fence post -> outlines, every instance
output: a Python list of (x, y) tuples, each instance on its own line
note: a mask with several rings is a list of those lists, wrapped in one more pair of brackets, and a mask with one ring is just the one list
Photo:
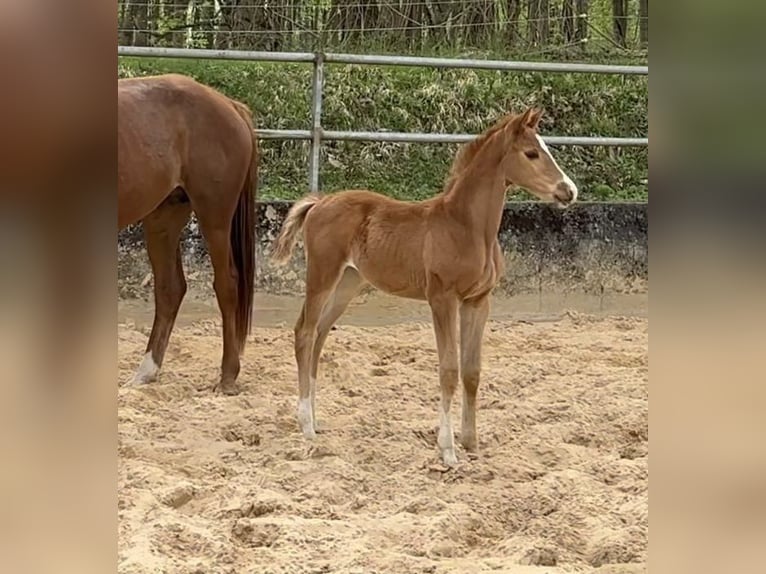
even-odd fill
[(320, 153), (322, 136), (321, 116), (322, 110), (324, 64), (324, 57), (323, 53), (317, 52), (314, 59), (312, 89), (312, 130), (311, 149), (309, 165), (309, 189), (310, 193), (319, 193), (319, 188)]

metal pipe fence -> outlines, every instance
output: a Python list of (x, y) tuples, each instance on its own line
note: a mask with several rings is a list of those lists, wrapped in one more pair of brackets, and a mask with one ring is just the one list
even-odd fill
[[(456, 144), (469, 142), (475, 138), (476, 134), (457, 134), (375, 131), (345, 131), (323, 130), (321, 140), (326, 141), (366, 141), (412, 143), (433, 143)], [(617, 146), (626, 147), (647, 146), (648, 140), (644, 138), (590, 137), (566, 136), (543, 136), (544, 141), (549, 145), (596, 146)], [(292, 140), (313, 140), (313, 130), (284, 130), (258, 129), (258, 135), (261, 139)]]
[[(280, 62), (313, 64), (312, 87), (311, 130), (291, 130), (257, 129), (257, 135), (264, 139), (291, 140), (307, 140), (311, 142), (309, 161), (309, 190), (314, 193), (319, 191), (320, 152), (322, 141), (362, 141), (420, 143), (465, 143), (475, 138), (477, 134), (454, 134), (377, 131), (340, 131), (324, 130), (321, 121), (325, 64), (351, 64), (476, 69), (530, 72), (607, 74), (630, 75), (648, 75), (648, 66), (638, 66), (568, 63), (534, 62), (383, 55), (371, 55), (328, 53), (247, 51), (118, 46), (118, 56), (165, 58)], [(544, 141), (550, 145), (605, 146), (648, 146), (648, 138), (582, 137), (544, 136)]]

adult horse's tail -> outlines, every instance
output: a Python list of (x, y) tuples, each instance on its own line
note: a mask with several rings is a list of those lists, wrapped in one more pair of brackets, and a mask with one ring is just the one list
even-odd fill
[(244, 348), (251, 329), (255, 274), (256, 212), (256, 194), (258, 179), (258, 170), (259, 150), (250, 109), (245, 105), (235, 100), (231, 100), (235, 109), (248, 127), (252, 136), (252, 157), (239, 198), (238, 204), (233, 218), (230, 241), (234, 263), (238, 274), (238, 288), (236, 322), (236, 330), (241, 352)]

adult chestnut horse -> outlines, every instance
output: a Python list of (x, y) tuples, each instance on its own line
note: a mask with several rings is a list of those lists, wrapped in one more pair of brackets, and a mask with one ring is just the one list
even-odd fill
[[(294, 331), (299, 388), (298, 419), (305, 438), (315, 437), (315, 391), (319, 357), (328, 332), (363, 285), (368, 283), (389, 294), (427, 301), (431, 308), (438, 351), (441, 403), (438, 442), (445, 465), (457, 464), (450, 413), (451, 402), (461, 373), (464, 391), (461, 441), (466, 450), (477, 450), (476, 400), (480, 374), (482, 337), (489, 312), (489, 295), (503, 272), (503, 261), (498, 236), (508, 182), (523, 187), (540, 198), (563, 207), (576, 201), (577, 187), (559, 167), (537, 132), (541, 111), (530, 109), (520, 115), (507, 115), (458, 152), (442, 194), (422, 202), (402, 202), (365, 190), (350, 190), (320, 197), (312, 194), (299, 201), (289, 211), (272, 255), (281, 264), (289, 259), (299, 232), (303, 229), (307, 271), (305, 301)], [(458, 342), (458, 316), (461, 336)]]
[(145, 356), (132, 382), (143, 383), (153, 380), (159, 372), (178, 310), (186, 291), (179, 239), (193, 211), (207, 245), (214, 271), (214, 287), (223, 322), (223, 354), (220, 383), (215, 387), (228, 395), (238, 392), (237, 378), (240, 370), (240, 357), (250, 330), (254, 282), (255, 218), (255, 190), (257, 183), (258, 152), (250, 110), (244, 105), (186, 76), (171, 74), (151, 77), (125, 79), (118, 81), (118, 212), (119, 228), (141, 221), (154, 277), (155, 317)]

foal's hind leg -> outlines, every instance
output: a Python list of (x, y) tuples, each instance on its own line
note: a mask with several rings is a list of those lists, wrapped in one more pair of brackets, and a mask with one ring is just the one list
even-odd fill
[(314, 430), (318, 433), (316, 415), (316, 386), (319, 361), (323, 347), (331, 328), (342, 315), (365, 282), (357, 270), (352, 267), (346, 267), (341, 279), (324, 308), (319, 321), (312, 354), (310, 377), (310, 390), (311, 406), (313, 417)]
[(173, 194), (143, 220), (143, 227), (147, 250), (154, 278), (155, 317), (145, 356), (133, 379), (133, 384), (143, 384), (155, 379), (162, 364), (170, 335), (181, 303), (186, 292), (186, 284), (181, 260), (180, 237), (184, 227), (189, 220), (191, 209), (189, 203)]
[(481, 370), (481, 349), (484, 330), (489, 313), (489, 296), (484, 296), (479, 299), (464, 302), (460, 309), (461, 373), (463, 384), (462, 422), (461, 443), (467, 451), (475, 452), (477, 448), (476, 415), (476, 402)]
[(307, 255), (306, 293), (302, 311), (295, 327), (295, 354), (298, 370), (299, 396), (297, 418), (304, 436), (309, 439), (315, 438), (314, 417), (312, 398), (312, 357), (318, 337), (318, 327), (323, 313), (341, 278), (344, 262), (340, 259), (319, 261)]

